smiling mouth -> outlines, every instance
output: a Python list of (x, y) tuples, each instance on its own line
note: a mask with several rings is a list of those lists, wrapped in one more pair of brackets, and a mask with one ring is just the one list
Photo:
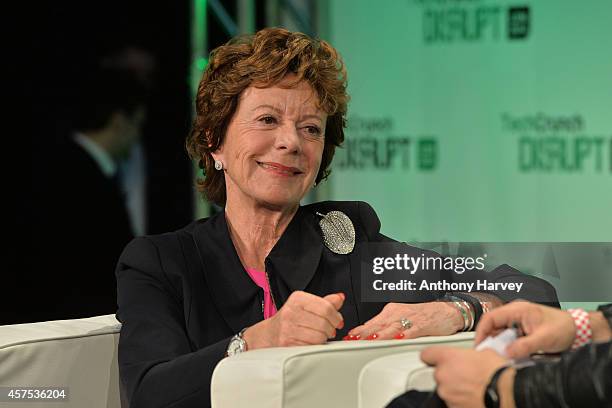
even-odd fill
[(262, 168), (277, 174), (282, 175), (289, 176), (293, 176), (303, 174), (303, 172), (297, 168), (284, 166), (278, 163), (268, 162), (261, 162), (257, 161), (257, 164)]

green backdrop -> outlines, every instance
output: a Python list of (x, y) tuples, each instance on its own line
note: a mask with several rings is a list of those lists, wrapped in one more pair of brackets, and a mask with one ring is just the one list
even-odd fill
[(331, 181), (331, 199), (365, 200), (371, 203), (381, 217), (383, 232), (397, 239), (431, 241), (612, 241), (612, 2), (605, 0), (572, 1), (542, 0), (528, 2), (496, 1), (392, 0), (376, 2), (365, 0), (337, 0), (330, 3), (330, 41), (341, 52), (347, 66), (351, 98), (346, 148), (337, 151)]

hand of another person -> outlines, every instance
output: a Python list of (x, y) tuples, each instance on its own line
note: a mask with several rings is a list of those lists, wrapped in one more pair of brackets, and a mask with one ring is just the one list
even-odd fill
[[(388, 339), (415, 338), (423, 336), (442, 335), (448, 335), (453, 334), (462, 329), (464, 325), (460, 312), (451, 304), (444, 302), (429, 302), (425, 303), (412, 304), (390, 303), (386, 305), (380, 313), (364, 324), (350, 330), (346, 339), (352, 340), (361, 339)], [(409, 321), (410, 328), (402, 326), (402, 319)]]
[(475, 343), (478, 344), (488, 336), (496, 334), (500, 331), (509, 327), (515, 322), (520, 324), (525, 336), (519, 338), (505, 349), (510, 358), (519, 358), (528, 356), (538, 351), (551, 352), (560, 352), (570, 348), (574, 340), (576, 332), (574, 321), (569, 313), (555, 308), (522, 301), (516, 301), (494, 310), (482, 316), (481, 320), (476, 329)]
[[(421, 353), (421, 360), (427, 364), (435, 367), (434, 378), (437, 384), (437, 395), (445, 401), (449, 408), (467, 408), (484, 407), (484, 396), (485, 390), (496, 370), (502, 366), (508, 364), (507, 360), (492, 350), (477, 351), (469, 349), (463, 349), (444, 346), (434, 346), (424, 349)], [(499, 377), (498, 386), (498, 392), (502, 400), (502, 407), (513, 405), (512, 387), (505, 383), (512, 379)], [(508, 371), (513, 369), (507, 369), (502, 376)]]
[(340, 293), (331, 294), (324, 297), (320, 297), (303, 291), (295, 291), (289, 297), (285, 303), (275, 315), (252, 326), (245, 331), (243, 336), (249, 350), (260, 348), (324, 344), (328, 339), (336, 337), (336, 328), (341, 329), (344, 324), (342, 315), (338, 311), (341, 307), (345, 299), (344, 294)]

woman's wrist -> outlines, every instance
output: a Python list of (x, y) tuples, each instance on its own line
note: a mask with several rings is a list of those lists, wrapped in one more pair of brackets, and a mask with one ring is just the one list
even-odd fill
[(450, 313), (450, 319), (452, 323), (454, 332), (459, 332), (463, 331), (465, 324), (463, 314), (460, 309), (451, 302), (446, 301), (442, 303), (452, 310)]
[(601, 312), (589, 312), (589, 317), (591, 325), (592, 335), (592, 342), (601, 342), (610, 341), (612, 338), (612, 330), (609, 325), (608, 322)]
[(245, 330), (242, 337), (245, 341), (247, 345), (247, 350), (252, 350), (261, 348), (272, 347), (265, 341), (265, 337), (263, 334), (266, 330), (265, 326), (268, 321), (264, 320), (250, 327)]
[(515, 403), (513, 391), (514, 389), (514, 380), (516, 373), (516, 368), (510, 367), (503, 372), (500, 376), (498, 383), (498, 394), (500, 397), (500, 408), (515, 408)]

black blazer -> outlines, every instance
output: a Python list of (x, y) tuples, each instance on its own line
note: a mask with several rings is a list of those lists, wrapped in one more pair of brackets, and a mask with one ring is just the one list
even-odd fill
[(33, 273), (23, 277), (30, 296), (19, 296), (17, 302), (23, 302), (22, 306), (14, 307), (15, 314), (20, 314), (18, 322), (81, 318), (113, 313), (117, 311), (115, 269), (122, 250), (134, 238), (124, 200), (117, 183), (104, 175), (95, 161), (81, 146), (70, 139), (52, 147), (37, 164), (38, 179), (34, 193), (36, 208), (33, 214), (32, 255)]
[[(231, 337), (242, 329), (261, 321), (263, 292), (245, 272), (230, 238), (224, 212), (209, 218), (197, 221), (176, 232), (136, 239), (127, 246), (120, 259), (117, 269), (118, 295), (118, 318), (122, 323), (119, 347), (119, 366), (121, 380), (132, 408), (147, 407), (204, 407), (210, 405), (210, 381), (215, 366), (223, 357)], [(337, 292), (345, 293), (346, 299), (341, 310), (345, 323), (344, 329), (338, 330), (336, 339), (340, 339), (352, 328), (368, 320), (380, 312), (385, 303), (361, 301), (359, 248), (361, 244), (393, 241), (379, 233), (381, 223), (372, 208), (364, 202), (322, 202), (301, 207), (265, 261), (276, 306), (279, 310), (293, 291), (302, 290), (321, 296)], [(316, 212), (326, 213), (332, 210), (342, 211), (353, 221), (356, 234), (356, 250), (348, 255), (335, 254), (324, 246)], [(521, 275), (523, 279), (535, 282), (532, 286), (550, 290), (545, 281)], [(444, 294), (435, 292), (413, 299), (417, 301), (434, 300)], [(521, 293), (521, 298), (529, 298), (529, 294)], [(504, 273), (518, 274), (514, 270)]]

